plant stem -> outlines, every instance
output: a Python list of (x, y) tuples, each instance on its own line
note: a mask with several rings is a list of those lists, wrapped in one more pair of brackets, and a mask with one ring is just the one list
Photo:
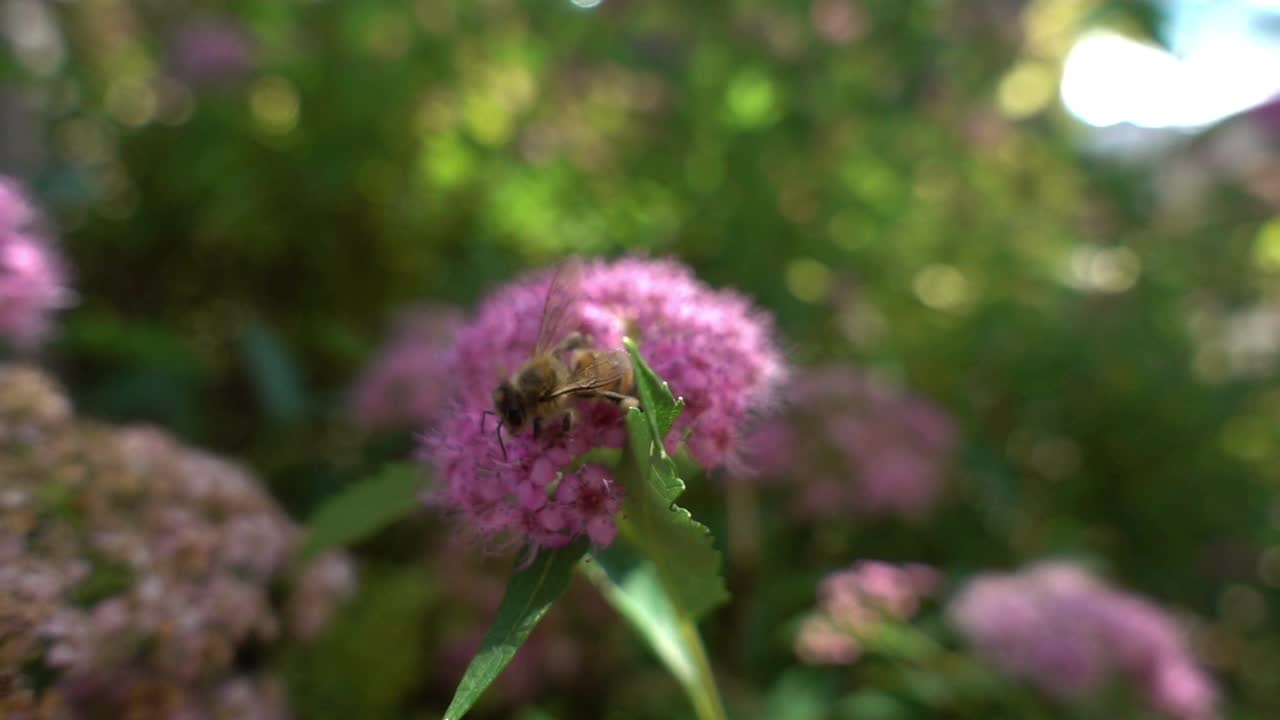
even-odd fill
[[(654, 577), (664, 596), (659, 614), (645, 619), (643, 612), (637, 613), (634, 606), (628, 607), (622, 596), (627, 594), (616, 585), (612, 585), (604, 573), (594, 567), (586, 573), (602, 587), (606, 597), (652, 646), (655, 652), (683, 687), (693, 706), (698, 720), (727, 720), (712, 668), (695, 621), (686, 610), (678, 605), (660, 562), (648, 559), (654, 572)], [(622, 519), (619, 523), (619, 542), (624, 542), (639, 553), (637, 528), (630, 522)], [(646, 625), (663, 622), (675, 632), (671, 639), (676, 641), (677, 645), (665, 645)]]
[(681, 613), (680, 624), (680, 632), (694, 661), (695, 670), (699, 677), (696, 690), (692, 687), (686, 687), (699, 720), (726, 720), (727, 718), (717, 687), (710, 663), (696, 626), (691, 619)]

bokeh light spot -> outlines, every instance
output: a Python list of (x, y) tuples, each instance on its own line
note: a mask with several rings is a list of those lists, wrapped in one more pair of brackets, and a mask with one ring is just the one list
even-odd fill
[(39, 0), (11, 0), (0, 7), (0, 28), (7, 36), (16, 58), (26, 69), (38, 75), (51, 76), (61, 67), (67, 55), (63, 40), (58, 28), (58, 21), (50, 4)]
[(272, 76), (260, 79), (252, 86), (249, 97), (250, 110), (260, 129), (270, 134), (283, 135), (290, 133), (297, 125), (300, 108), (300, 102), (297, 92), (291, 83), (284, 78)]
[(474, 160), (471, 152), (463, 141), (454, 132), (435, 137), (425, 144), (422, 156), (422, 172), (429, 184), (437, 187), (450, 188), (461, 184), (471, 176), (474, 166)]
[(1023, 20), (1027, 49), (1040, 56), (1057, 58), (1066, 55), (1078, 34), (1073, 31), (1085, 14), (1093, 10), (1097, 4), (1091, 0), (1034, 0), (1024, 9)]
[(175, 79), (167, 77), (159, 77), (154, 84), (158, 104), (155, 118), (161, 123), (172, 126), (179, 126), (185, 124), (193, 115), (195, 107), (195, 98), (188, 87)]
[(402, 57), (412, 45), (412, 25), (398, 13), (390, 12), (382, 12), (370, 19), (366, 32), (366, 45), (371, 53), (384, 59), (393, 60)]
[(1255, 245), (1255, 262), (1260, 269), (1271, 271), (1280, 271), (1280, 216), (1262, 225), (1258, 233)]
[(115, 157), (115, 141), (112, 130), (108, 129), (108, 124), (97, 122), (88, 118), (72, 118), (58, 125), (54, 135), (56, 144), (66, 157), (76, 162), (89, 166), (105, 164)]
[(143, 127), (155, 117), (158, 104), (156, 94), (148, 84), (136, 78), (124, 78), (113, 82), (107, 88), (105, 102), (107, 111), (116, 121), (125, 126), (133, 128)]
[(514, 134), (514, 126), (511, 117), (491, 95), (469, 95), (465, 103), (463, 113), (465, 124), (469, 135), (479, 143), (491, 146), (498, 146), (506, 143)]
[(927, 306), (937, 310), (950, 311), (962, 308), (970, 299), (970, 286), (964, 275), (957, 269), (949, 265), (935, 264), (926, 267), (917, 273), (913, 281), (913, 289), (919, 300)]
[(789, 262), (785, 271), (785, 282), (788, 289), (795, 297), (805, 302), (814, 303), (823, 301), (828, 297), (831, 289), (831, 274), (829, 269), (817, 260), (810, 258), (796, 258)]
[(1219, 602), (1220, 609), (1225, 621), (1233, 626), (1243, 630), (1248, 630), (1257, 627), (1265, 620), (1266, 612), (1266, 603), (1261, 593), (1254, 587), (1242, 584), (1236, 584), (1228, 587), (1222, 592)]
[(1042, 111), (1048, 106), (1055, 96), (1055, 76), (1053, 70), (1045, 63), (1033, 61), (1025, 61), (1018, 64), (1008, 71), (1000, 81), (997, 90), (997, 106), (1004, 115), (1013, 119), (1026, 118)]
[(736, 75), (728, 87), (726, 98), (726, 102), (735, 125), (746, 128), (756, 128), (766, 126), (776, 120), (779, 113), (779, 102), (778, 91), (773, 81), (761, 72), (753, 70), (744, 70)]
[(1280, 546), (1272, 546), (1263, 551), (1259, 558), (1258, 565), (1258, 576), (1262, 583), (1273, 588), (1280, 588)]
[(1122, 247), (1102, 247), (1087, 245), (1076, 248), (1070, 255), (1067, 283), (1078, 290), (1106, 293), (1120, 293), (1131, 289), (1136, 283), (1141, 273), (1142, 266), (1140, 258), (1130, 249)]

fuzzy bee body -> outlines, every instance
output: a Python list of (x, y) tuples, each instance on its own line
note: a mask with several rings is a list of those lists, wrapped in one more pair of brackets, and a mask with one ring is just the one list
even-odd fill
[(504, 426), (509, 433), (518, 434), (531, 425), (536, 438), (547, 424), (559, 421), (564, 432), (570, 429), (574, 420), (572, 399), (606, 399), (626, 409), (640, 406), (635, 394), (634, 374), (629, 355), (625, 351), (593, 348), (591, 337), (568, 330), (568, 310), (576, 299), (579, 267), (571, 261), (557, 269), (548, 286), (536, 343), (528, 360), (508, 378), (499, 383), (492, 393), (494, 411), (500, 420), (497, 430), (500, 445)]
[[(519, 370), (497, 387), (493, 394), (494, 407), (504, 426), (512, 433), (519, 433), (531, 422), (536, 437), (548, 421), (560, 419), (566, 432), (574, 421), (570, 401), (575, 398), (606, 399), (626, 408), (639, 406), (634, 394), (634, 374), (628, 353), (618, 350), (598, 350), (588, 347), (590, 339), (575, 333), (550, 352), (534, 356)], [(568, 364), (560, 358), (565, 351), (569, 353)]]

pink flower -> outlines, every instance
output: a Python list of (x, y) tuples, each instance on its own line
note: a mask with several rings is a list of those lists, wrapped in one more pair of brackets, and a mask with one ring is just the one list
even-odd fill
[[(121, 429), (75, 419), (65, 398), (47, 378), (29, 369), (0, 366), (0, 624), (1, 630), (0, 674), (6, 687), (52, 708), (69, 702), (67, 717), (192, 717), (183, 711), (218, 706), (206, 693), (232, 679), (238, 654), (251, 648), (266, 651), (276, 644), (283, 621), (302, 634), (320, 632), (338, 603), (355, 589), (349, 560), (337, 554), (324, 555), (302, 574), (287, 606), (275, 602), (303, 535), (247, 469), (185, 445), (157, 429)], [(170, 707), (148, 704), (129, 688), (156, 687), (188, 704)], [(240, 706), (254, 695), (241, 688), (228, 696), (228, 717), (267, 717)], [(54, 671), (52, 678), (28, 675), (34, 661)], [(0, 698), (0, 716), (9, 717), (7, 705)]]
[(838, 627), (827, 617), (820, 615), (813, 615), (803, 620), (795, 642), (795, 651), (798, 657), (806, 663), (818, 665), (850, 665), (861, 656), (862, 648), (853, 636), (846, 631)]
[[(513, 437), (483, 415), (492, 408), (491, 390), (528, 361), (537, 339), (553, 274), (539, 271), (497, 290), (458, 333), (451, 364), (458, 395), (449, 422), (440, 426), (428, 445), (427, 456), (440, 472), (443, 488), (436, 500), (445, 507), (461, 512), (482, 535), (527, 540), (540, 547), (558, 547), (585, 533), (599, 546), (611, 542), (616, 531), (613, 516), (621, 505), (620, 489), (605, 467), (588, 467), (560, 477), (574, 458), (593, 448), (621, 447), (626, 438), (620, 410), (608, 403), (584, 400), (577, 405), (577, 420), (570, 432), (547, 431), (536, 441), (528, 431)], [(651, 366), (687, 404), (668, 440), (672, 446), (684, 437), (691, 455), (707, 468), (734, 463), (740, 451), (740, 428), (751, 413), (769, 403), (785, 371), (767, 318), (736, 293), (714, 290), (697, 281), (688, 269), (674, 262), (633, 259), (589, 261), (578, 266), (570, 303), (559, 326), (564, 336), (577, 330), (590, 336), (596, 349), (621, 349), (623, 335), (634, 336)], [(503, 432), (504, 456), (496, 432)]]
[(987, 574), (978, 577), (948, 605), (951, 622), (972, 642), (977, 652), (1010, 675), (1023, 678), (1045, 692), (1065, 699), (1086, 696), (1114, 677), (1125, 680), (1145, 695), (1153, 708), (1176, 720), (1210, 720), (1216, 717), (1216, 694), (1209, 678), (1197, 668), (1184, 639), (1167, 613), (1145, 600), (1108, 586), (1078, 567), (1064, 563), (1041, 563), (1016, 574)]
[(307, 640), (317, 637), (329, 624), (342, 602), (348, 600), (357, 590), (356, 567), (349, 556), (336, 552), (329, 552), (315, 559), (301, 574), (296, 581), (288, 601), (287, 612), (290, 629), (296, 637)]
[(453, 384), (450, 374), (454, 337), (461, 325), (462, 317), (456, 309), (438, 306), (422, 306), (408, 311), (399, 318), (390, 339), (363, 373), (352, 394), (355, 413), (362, 425), (372, 428), (409, 427), (421, 428), (432, 425), (441, 412), (447, 409)]
[(867, 21), (864, 9), (852, 0), (816, 0), (811, 5), (810, 14), (814, 29), (821, 38), (832, 45), (846, 45), (864, 35), (867, 29)]
[(243, 78), (253, 71), (257, 63), (257, 45), (251, 34), (241, 25), (230, 19), (207, 17), (187, 22), (175, 31), (171, 45), (171, 64), (175, 74), (190, 83), (199, 85), (232, 82)]
[(806, 662), (817, 664), (852, 664), (861, 654), (860, 639), (884, 623), (908, 621), (919, 612), (921, 600), (935, 594), (940, 584), (940, 577), (934, 569), (920, 564), (896, 565), (878, 561), (860, 561), (847, 569), (828, 576), (819, 584), (819, 608), (804, 620), (795, 645), (797, 655)]
[(792, 489), (796, 510), (810, 517), (834, 517), (854, 513), (871, 516), (897, 516), (916, 519), (931, 510), (942, 492), (944, 468), (955, 447), (955, 432), (948, 417), (933, 404), (850, 367), (824, 366), (799, 373), (783, 392), (787, 405), (785, 412), (760, 424), (751, 434), (750, 470), (764, 481), (795, 477), (801, 485)]
[(32, 349), (48, 336), (50, 329), (50, 316), (53, 311), (66, 305), (70, 298), (60, 261), (48, 243), (36, 230), (37, 215), (15, 182), (0, 176), (0, 338), (20, 349)]

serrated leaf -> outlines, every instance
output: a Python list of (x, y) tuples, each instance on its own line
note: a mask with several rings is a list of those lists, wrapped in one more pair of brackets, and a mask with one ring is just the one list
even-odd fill
[(714, 546), (709, 529), (693, 520), (689, 512), (675, 503), (686, 488), (661, 441), (678, 416), (683, 404), (673, 397), (669, 389), (643, 360), (634, 343), (627, 339), (626, 344), (631, 355), (643, 411), (632, 409), (626, 416), (628, 443), (619, 474), (625, 490), (621, 528), (623, 536), (653, 564), (678, 613), (696, 620), (728, 599), (728, 594), (720, 574), (721, 556)]
[(684, 408), (683, 398), (675, 398), (671, 392), (668, 384), (660, 378), (643, 360), (634, 341), (624, 337), (623, 342), (631, 356), (639, 395), (642, 407), (646, 410), (646, 417), (654, 437), (661, 439), (665, 437)]
[(329, 549), (346, 546), (370, 536), (419, 508), (418, 492), (423, 488), (423, 481), (418, 469), (412, 465), (398, 464), (385, 467), (374, 477), (352, 485), (326, 501), (312, 514), (307, 523), (308, 535), (299, 559), (304, 562)]
[(540, 552), (530, 566), (513, 574), (494, 623), (482, 643), (481, 648), (469, 665), (444, 716), (444, 720), (458, 720), (473, 706), (483, 692), (500, 674), (552, 604), (568, 587), (574, 568), (586, 551), (587, 541), (580, 539), (570, 545), (556, 550)]

